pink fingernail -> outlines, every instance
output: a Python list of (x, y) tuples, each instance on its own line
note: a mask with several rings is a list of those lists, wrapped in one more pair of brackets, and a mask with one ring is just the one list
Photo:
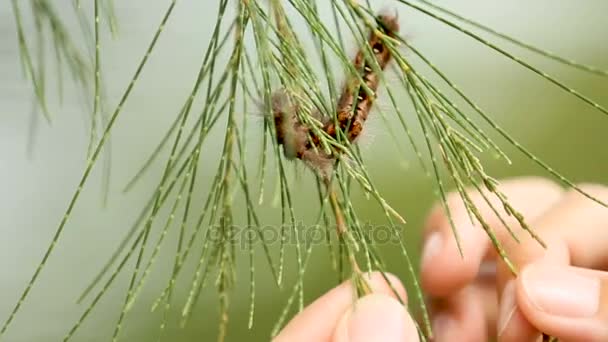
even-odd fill
[(440, 253), (443, 246), (443, 238), (440, 232), (434, 231), (436, 232), (431, 233), (424, 245), (422, 255), (422, 268), (426, 268), (431, 263), (433, 258)]
[(598, 278), (585, 276), (575, 271), (573, 267), (565, 266), (561, 267), (544, 265), (532, 265), (524, 269), (521, 275), (524, 289), (529, 299), (538, 309), (551, 315), (576, 318), (583, 317), (589, 317), (595, 315), (599, 308), (600, 286), (600, 282)]

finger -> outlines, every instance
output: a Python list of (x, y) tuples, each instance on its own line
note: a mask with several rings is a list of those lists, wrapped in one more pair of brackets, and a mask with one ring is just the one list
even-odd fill
[(418, 332), (414, 322), (404, 306), (394, 298), (383, 294), (371, 294), (359, 299), (341, 318), (334, 333), (333, 342), (415, 342), (419, 341)]
[[(571, 189), (553, 208), (534, 223), (538, 230), (549, 238), (556, 240), (560, 239), (564, 241), (568, 249), (571, 263), (580, 267), (595, 268), (605, 268), (608, 264), (608, 251), (605, 247), (608, 240), (608, 209)], [(608, 200), (608, 187), (600, 185), (580, 185), (583, 190), (604, 201)], [(531, 260), (527, 255), (527, 250), (523, 249), (518, 257), (523, 265)]]
[(525, 316), (537, 328), (546, 333), (565, 341), (608, 341), (608, 272), (598, 271), (568, 266), (557, 266), (544, 262), (536, 262), (526, 267), (517, 281), (517, 302)]
[[(560, 200), (541, 216), (531, 221), (531, 226), (546, 243), (547, 249), (542, 248), (538, 243), (528, 236), (524, 236), (519, 243), (512, 240), (504, 242), (504, 247), (515, 265), (522, 267), (528, 263), (541, 258), (563, 258), (562, 252), (553, 251), (564, 247), (570, 263), (577, 266), (591, 268), (605, 268), (608, 264), (608, 251), (605, 247), (608, 242), (608, 209), (572, 190), (565, 193)], [(608, 187), (597, 185), (580, 185), (582, 189), (600, 199), (608, 200)], [(503, 267), (500, 271), (504, 271)]]
[[(446, 299), (433, 303), (433, 332), (436, 342), (455, 341), (486, 341), (488, 334), (486, 330), (485, 301), (492, 298), (490, 290), (477, 285), (469, 285), (452, 296)], [(495, 291), (494, 291), (494, 302), (496, 302)]]
[[(490, 249), (489, 241), (485, 232), (478, 224), (471, 223), (467, 211), (458, 193), (451, 193), (446, 200), (461, 242), (464, 258), (460, 256), (447, 215), (441, 206), (436, 206), (429, 216), (426, 226), (426, 241), (423, 251), (421, 274), (423, 287), (430, 294), (436, 296), (445, 296), (456, 291), (472, 281), (478, 273), (481, 262)], [(561, 197), (562, 189), (553, 183), (541, 178), (518, 178), (501, 183), (500, 189), (508, 198), (510, 203), (527, 218), (537, 217)], [(469, 191), (471, 199), (478, 208), (481, 215), (491, 228), (498, 230), (503, 225), (492, 209), (478, 192)], [(502, 206), (494, 194), (485, 193), (496, 210), (501, 210)], [(520, 226), (513, 217), (505, 217), (507, 224), (514, 229)]]
[(497, 322), (497, 334), (499, 342), (512, 341), (537, 341), (540, 335), (537, 330), (533, 328), (519, 308), (516, 304), (516, 286), (515, 281), (509, 281), (502, 292), (500, 301), (499, 316)]
[[(294, 341), (292, 342), (307, 341), (330, 341), (339, 320), (352, 304), (355, 297), (354, 288), (351, 282), (347, 281), (331, 290), (321, 297), (316, 300), (291, 320), (275, 338), (273, 342)], [(391, 274), (384, 273), (390, 282), (390, 285), (380, 272), (373, 272), (368, 277), (368, 281), (373, 293), (378, 293), (394, 297), (398, 296), (405, 304), (407, 299), (405, 290), (398, 278)]]
[[(608, 210), (594, 202), (573, 191), (568, 191), (560, 201), (539, 218), (532, 222), (532, 226), (547, 244), (547, 249), (542, 248), (537, 242), (528, 237), (524, 238), (519, 244), (507, 240), (504, 246), (512, 261), (518, 269), (522, 269), (531, 262), (542, 259), (543, 261), (557, 266), (574, 265), (587, 268), (602, 268), (606, 267), (608, 256), (608, 251), (605, 247), (608, 242)], [(511, 322), (503, 317), (502, 321), (505, 325), (502, 331), (514, 330), (526, 335), (530, 334), (531, 325), (523, 326), (516, 322)], [(501, 293), (506, 283), (514, 278), (507, 268), (502, 265), (498, 269), (498, 288)], [(608, 199), (608, 188), (595, 185), (585, 185), (582, 189), (601, 199)], [(502, 341), (518, 341), (522, 338), (512, 331), (508, 334), (514, 338), (501, 338)], [(514, 308), (510, 307), (501, 308), (501, 312), (513, 312)]]
[[(497, 323), (498, 315), (498, 302), (496, 286), (496, 261), (484, 261), (480, 267), (480, 271), (474, 282), (457, 293), (452, 295), (445, 299), (434, 299), (431, 303), (431, 309), (434, 318), (433, 331), (438, 337), (436, 341), (450, 340), (456, 334), (460, 339), (469, 341), (486, 340), (488, 336), (497, 336), (497, 326), (501, 328), (503, 323)], [(509, 303), (500, 308), (509, 308), (514, 311), (500, 314), (504, 317), (518, 323), (515, 325), (526, 329), (508, 331), (520, 337), (520, 341), (532, 341), (534, 336), (538, 335), (531, 327), (521, 312), (516, 310), (514, 284), (511, 290), (503, 290), (503, 296), (502, 303)], [(480, 316), (480, 319), (470, 320), (471, 316)], [(478, 307), (481, 307), (481, 315), (477, 315)], [(530, 338), (522, 338), (527, 334)]]

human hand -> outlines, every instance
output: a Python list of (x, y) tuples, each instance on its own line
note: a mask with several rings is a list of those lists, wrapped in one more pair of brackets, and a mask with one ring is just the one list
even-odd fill
[[(366, 342), (419, 342), (418, 334), (415, 324), (404, 306), (407, 300), (405, 289), (399, 280), (392, 275), (386, 274), (392, 287), (379, 272), (374, 272), (370, 276), (366, 276), (373, 293), (360, 298), (353, 304), (354, 292), (354, 287), (350, 281), (343, 283), (319, 298), (294, 317), (272, 342), (307, 342), (311, 341), (326, 342), (353, 342), (357, 341)], [(402, 304), (397, 300), (396, 294), (401, 298)]]
[[(471, 224), (458, 194), (449, 195), (448, 204), (461, 240), (464, 259), (460, 256), (447, 218), (440, 204), (433, 209), (426, 223), (421, 273), (423, 291), (430, 296), (433, 312), (433, 325), (436, 341), (485, 341), (497, 336), (500, 342), (537, 340), (541, 331), (564, 341), (608, 341), (608, 272), (604, 272), (608, 267), (608, 210), (573, 190), (565, 191), (552, 182), (537, 178), (521, 178), (501, 182), (501, 189), (508, 197), (510, 203), (523, 214), (528, 224), (548, 246), (545, 250), (523, 230), (514, 218), (507, 218), (507, 223), (517, 234), (521, 243), (515, 242), (495, 215), (478, 193), (470, 192), (471, 197), (480, 209), (482, 215), (499, 238), (508, 255), (519, 271), (519, 276), (515, 278), (497, 256), (483, 228)], [(608, 201), (608, 187), (597, 185), (580, 185), (582, 189), (604, 202)], [(500, 210), (501, 206), (497, 200), (492, 204)]]

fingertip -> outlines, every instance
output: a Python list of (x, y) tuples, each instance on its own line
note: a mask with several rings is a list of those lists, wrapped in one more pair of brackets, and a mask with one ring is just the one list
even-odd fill
[[(426, 253), (421, 268), (421, 274), (423, 286), (428, 293), (437, 296), (445, 296), (461, 288), (476, 277), (482, 260), (489, 251), (490, 243), (485, 231), (470, 220), (469, 211), (462, 201), (461, 195), (457, 192), (452, 192), (447, 197), (445, 204), (436, 204), (431, 211), (425, 224), (425, 241), (429, 241), (432, 236), (439, 233), (443, 239), (443, 246), (439, 252), (435, 253), (426, 252), (427, 246), (422, 251)], [(564, 190), (555, 183), (539, 177), (524, 177), (512, 179), (502, 182), (500, 187), (513, 205), (521, 210), (521, 214), (530, 219), (540, 215), (561, 198)], [(502, 241), (507, 234), (503, 226), (503, 221), (497, 217), (494, 209), (502, 204), (496, 197), (491, 197), (492, 205), (488, 204), (485, 197), (475, 191), (468, 191), (471, 201), (478, 209), (479, 213), (485, 220), (488, 226), (495, 230), (498, 238)], [(462, 257), (457, 246), (449, 216), (453, 222), (461, 243)], [(518, 226), (519, 222), (513, 217), (505, 218), (508, 225)], [(449, 210), (449, 215), (445, 210), (446, 205)]]
[(450, 228), (443, 228), (430, 233), (425, 241), (422, 253), (421, 268), (421, 279), (423, 287), (430, 295), (443, 297), (464, 287), (477, 276), (483, 257), (487, 251), (487, 243), (485, 235), (480, 229), (469, 224), (462, 224), (458, 229), (458, 233), (461, 244), (460, 250)]
[(517, 281), (517, 301), (526, 318), (538, 329), (551, 335), (566, 340), (604, 341), (608, 340), (608, 303), (605, 299), (608, 294), (608, 273), (565, 265), (557, 265), (539, 261), (525, 267)]
[(434, 341), (438, 342), (451, 341), (483, 341), (487, 338), (486, 319), (480, 289), (471, 286), (462, 290), (457, 294), (447, 300), (445, 304), (438, 312), (434, 314), (433, 327)]
[(448, 341), (453, 340), (463, 340), (461, 334), (462, 336), (461, 328), (458, 321), (449, 313), (443, 312), (435, 315), (433, 319), (432, 325), (433, 333), (433, 341), (438, 342)]
[(332, 341), (337, 342), (370, 342), (381, 341), (386, 342), (419, 341), (418, 332), (415, 324), (405, 307), (394, 298), (384, 294), (380, 294), (374, 293), (361, 298), (342, 316), (336, 328)]
[(530, 341), (536, 340), (539, 335), (538, 331), (530, 324), (520, 308), (518, 302), (517, 285), (516, 280), (510, 280), (503, 286), (499, 302), (498, 315), (496, 323), (496, 329), (499, 342), (505, 342)]
[(484, 341), (486, 336), (482, 335), (478, 332), (469, 330), (467, 324), (446, 313), (439, 313), (433, 321), (433, 341), (436, 342), (463, 341)]
[(514, 307), (509, 313), (508, 321), (504, 327), (498, 327), (504, 330), (498, 332), (497, 340), (500, 342), (508, 342), (531, 341), (536, 341), (540, 335), (540, 334), (527, 320), (523, 313), (518, 307)]
[(407, 303), (407, 293), (405, 288), (400, 279), (395, 275), (391, 273), (385, 272), (375, 271), (366, 275), (369, 283), (372, 289), (372, 292), (385, 294), (399, 299), (399, 300), (405, 304)]
[[(299, 341), (329, 341), (340, 319), (351, 306), (355, 295), (353, 285), (351, 281), (347, 281), (332, 289), (309, 305), (289, 322), (274, 339), (273, 342), (286, 341), (292, 342)], [(397, 276), (389, 273), (376, 271), (364, 275), (370, 286), (374, 294), (382, 295), (392, 298), (398, 298), (402, 303), (407, 303), (407, 297), (405, 288)]]

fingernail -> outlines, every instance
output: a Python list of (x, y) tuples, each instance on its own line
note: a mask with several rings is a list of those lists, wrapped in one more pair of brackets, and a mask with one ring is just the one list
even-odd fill
[(340, 322), (336, 332), (336, 340), (353, 342), (394, 341), (407, 341), (411, 336), (410, 327), (406, 323), (408, 316), (406, 309), (396, 300), (385, 295), (369, 295), (358, 300), (350, 311), (348, 311)]
[(434, 257), (439, 254), (443, 246), (443, 238), (441, 232), (436, 231), (431, 233), (424, 245), (422, 255), (422, 268), (426, 268), (425, 266), (429, 265)]
[(516, 308), (515, 305), (515, 284), (514, 280), (510, 280), (505, 286), (501, 297), (499, 313), (497, 322), (497, 326), (498, 336), (501, 336), (503, 332), (509, 324), (514, 313)]
[(577, 318), (589, 317), (595, 315), (599, 309), (600, 283), (599, 279), (583, 275), (577, 272), (571, 267), (542, 266), (537, 264), (525, 268), (521, 275), (524, 290), (532, 304), (540, 310), (550, 315)]
[(436, 315), (433, 321), (432, 325), (434, 338), (433, 341), (439, 342), (446, 341), (450, 341), (450, 334), (453, 329), (455, 322), (449, 313), (441, 313)]

